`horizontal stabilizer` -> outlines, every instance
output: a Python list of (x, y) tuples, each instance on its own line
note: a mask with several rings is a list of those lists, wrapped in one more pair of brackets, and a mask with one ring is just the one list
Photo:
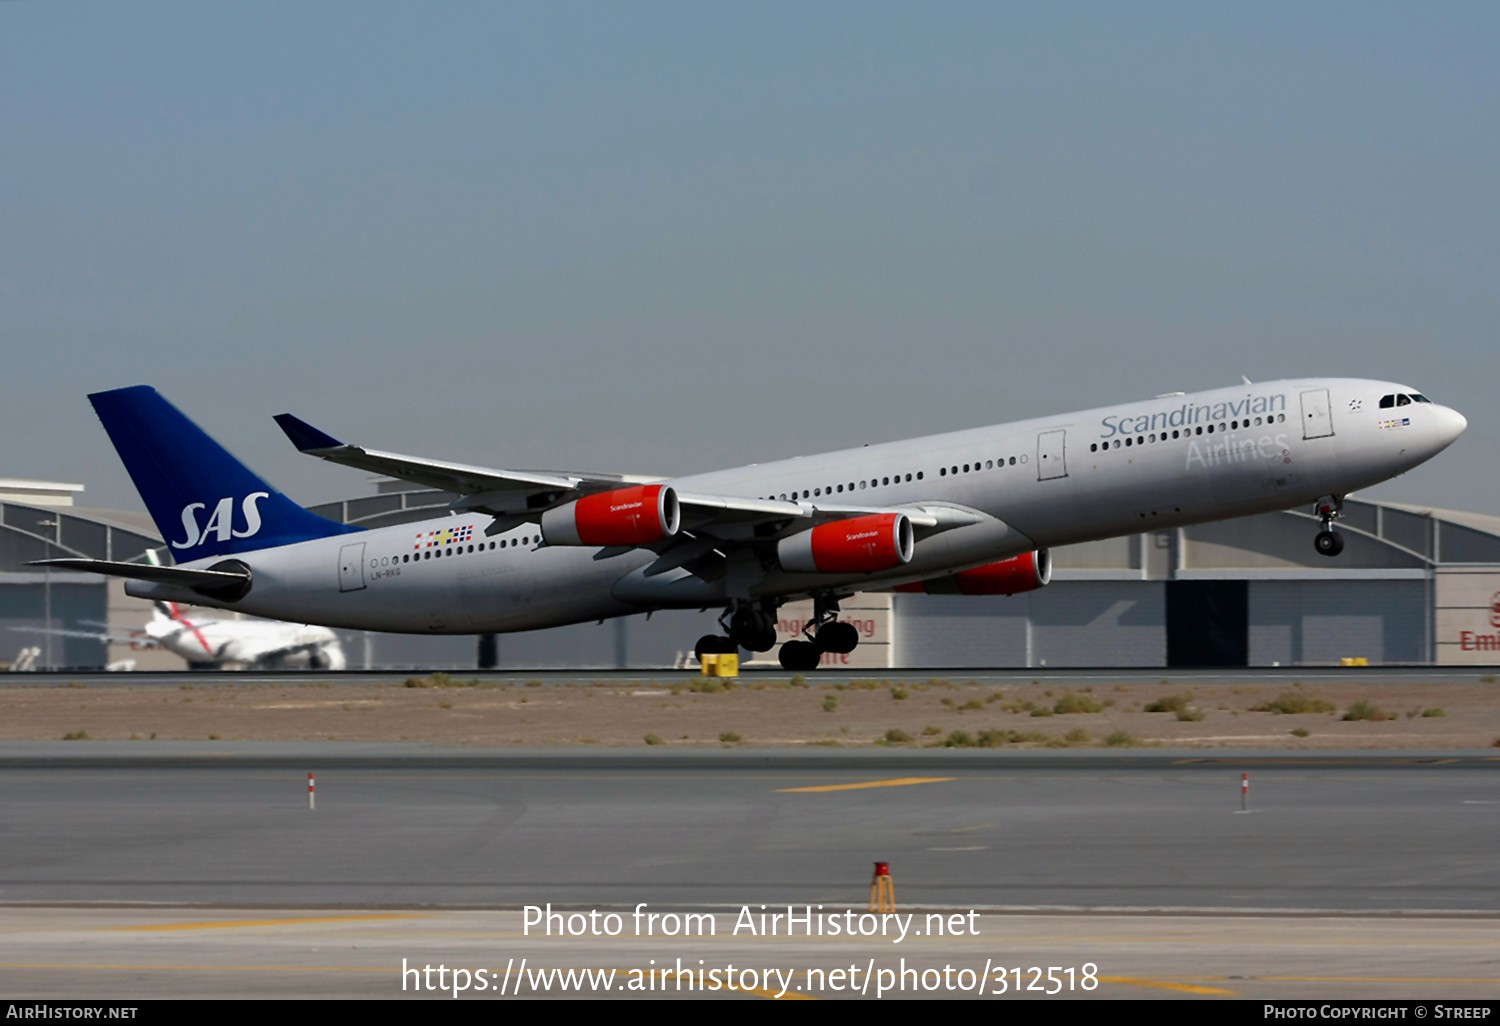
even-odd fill
[(237, 561), (226, 561), (210, 569), (194, 569), (77, 558), (62, 558), (34, 561), (28, 565), (89, 572), (185, 588), (208, 597), (231, 600), (241, 597), (248, 592), (251, 584), (250, 569)]
[(15, 632), (40, 634), (53, 636), (82, 638), (110, 643), (124, 643), (144, 641), (150, 644), (149, 639), (142, 639), (127, 633), (113, 634), (107, 632), (33, 627), (27, 626), (13, 626), (6, 629)]

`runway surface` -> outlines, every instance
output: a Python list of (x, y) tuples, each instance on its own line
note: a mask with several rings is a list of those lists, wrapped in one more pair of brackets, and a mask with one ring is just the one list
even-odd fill
[(327, 758), (317, 777), (317, 809), (307, 809), (306, 773), (289, 766), (296, 758), (218, 768), (214, 754), (137, 768), (115, 758), (98, 767), (0, 769), (0, 901), (143, 901), (308, 905), (619, 903), (857, 902), (865, 898), (871, 862), (891, 861), (905, 902), (950, 905), (1500, 911), (1500, 760), (1448, 756), (1419, 762), (1372, 758), (1255, 760), (1249, 813), (1240, 813), (1240, 763), (1145, 756), (1038, 760), (777, 760), (774, 754), (726, 752), (723, 761), (595, 757), (587, 768), (539, 755), (486, 768), (482, 758), (415, 768), (371, 757), (348, 766)]
[[(584, 765), (559, 752), (464, 752), (424, 746), (242, 745), (219, 755), (200, 746), (119, 743), (55, 765), (66, 744), (4, 745), (0, 756), (0, 988), (29, 996), (400, 996), (399, 959), (498, 972), (526, 957), (530, 967), (648, 969), (670, 960), (790, 968), (925, 968), (1097, 964), (1102, 989), (1072, 996), (1492, 996), (1500, 909), (1500, 761), (1483, 753), (1344, 753), (1314, 758), (1212, 753), (1045, 754), (1002, 760), (981, 753), (937, 763), (919, 753), (688, 753), (676, 758), (596, 752)], [(868, 938), (726, 936), (741, 905), (864, 910), (874, 860), (890, 862), (901, 912), (978, 910), (978, 935)], [(716, 913), (715, 938), (541, 938), (520, 936), (519, 907), (551, 904), (564, 909)], [(308, 809), (306, 766), (317, 762), (317, 809)], [(1249, 812), (1240, 812), (1240, 773), (1252, 772)], [(973, 991), (939, 989), (922, 997), (974, 997)]]
[[(1500, 673), (1500, 666), (1436, 667), (1423, 666), (1323, 667), (1197, 669), (1175, 668), (932, 668), (843, 671), (818, 670), (807, 675), (810, 683), (830, 685), (856, 679), (927, 680), (932, 678), (985, 685), (1025, 684), (1033, 681), (1071, 687), (1101, 684), (1190, 685), (1229, 684), (1249, 685), (1334, 682), (1382, 684), (1441, 683), (1474, 683)], [(337, 684), (397, 684), (430, 671), (408, 669), (379, 671), (351, 670), (334, 673), (326, 671), (123, 673), (56, 671), (0, 674), (0, 687), (68, 686), (70, 682), (96, 687), (125, 686), (137, 687), (275, 684), (322, 682)], [(482, 683), (524, 684), (533, 680), (548, 684), (607, 682), (634, 685), (666, 684), (699, 677), (698, 669), (682, 670), (665, 668), (652, 670), (560, 670), (452, 671), (448, 675), (457, 680), (476, 679)], [(742, 672), (743, 679), (787, 679), (787, 671), (755, 669)]]
[[(525, 937), (519, 911), (262, 909), (210, 910), (149, 908), (0, 908), (0, 990), (29, 998), (290, 997), (498, 1001), (516, 997), (704, 997), (729, 1000), (971, 998), (995, 1000), (1292, 998), (1319, 1001), (1337, 998), (1493, 999), (1499, 980), (1495, 918), (1283, 917), (1273, 916), (978, 913), (963, 936), (908, 935), (905, 939), (733, 935), (738, 909), (718, 909), (713, 936), (634, 936), (631, 908), (620, 909), (622, 933), (615, 937)], [(923, 932), (928, 921), (919, 910), (908, 925)], [(678, 991), (675, 971), (679, 965), (692, 974)], [(574, 969), (571, 981), (553, 974)]]

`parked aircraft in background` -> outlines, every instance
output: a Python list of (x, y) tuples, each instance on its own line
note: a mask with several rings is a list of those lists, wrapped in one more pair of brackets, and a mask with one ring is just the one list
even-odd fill
[(257, 619), (220, 619), (185, 615), (175, 602), (154, 602), (153, 617), (138, 631), (85, 621), (81, 624), (97, 630), (10, 628), (16, 631), (93, 639), (111, 643), (127, 643), (141, 649), (162, 648), (184, 659), (193, 669), (252, 670), (305, 669), (343, 670), (347, 663), (338, 637), (329, 628)]
[(1049, 547), (1309, 505), (1322, 520), (1316, 551), (1333, 558), (1344, 548), (1335, 527), (1344, 495), (1413, 469), (1452, 443), (1466, 428), (1466, 419), (1406, 385), (1358, 379), (1301, 379), (1158, 397), (1098, 409), (670, 479), (566, 472), (491, 469), (393, 454), (344, 443), (286, 413), (276, 419), (298, 450), (324, 459), (455, 493), (451, 516), (370, 531), (331, 522), (301, 508), (246, 468), (151, 388), (139, 385), (89, 397), (178, 563), (171, 568), (64, 558), (44, 564), (124, 576), (129, 595), (239, 609), (261, 616), (369, 630), (429, 633), (515, 632), (670, 608), (721, 608), (724, 634), (700, 638), (695, 651), (769, 650), (775, 643), (775, 611), (783, 601), (812, 597), (815, 609), (803, 639), (784, 643), (779, 659), (788, 670), (812, 670), (825, 652), (852, 652), (858, 633), (837, 619), (838, 602), (856, 592), (889, 589), (985, 595), (1013, 594), (1044, 586), (1050, 578)]

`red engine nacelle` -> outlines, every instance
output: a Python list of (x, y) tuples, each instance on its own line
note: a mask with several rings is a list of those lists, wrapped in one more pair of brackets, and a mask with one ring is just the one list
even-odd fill
[(647, 544), (676, 534), (680, 523), (680, 507), (674, 490), (669, 486), (650, 485), (618, 489), (589, 495), (544, 512), (541, 519), (542, 536), (548, 544), (598, 546), (635, 545)]
[(910, 561), (915, 545), (912, 524), (904, 513), (861, 516), (822, 525), (781, 540), (778, 544), (777, 553), (783, 569), (792, 572), (846, 573), (864, 573), (888, 570)]
[(1052, 570), (1049, 551), (1042, 549), (951, 575), (899, 586), (894, 590), (905, 593), (958, 594), (974, 596), (1011, 595), (1039, 589), (1049, 583)]

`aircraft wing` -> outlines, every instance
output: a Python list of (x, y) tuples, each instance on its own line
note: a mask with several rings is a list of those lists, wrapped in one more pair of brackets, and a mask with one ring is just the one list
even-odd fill
[[(458, 494), (450, 508), (487, 513), (496, 518), (488, 533), (495, 533), (537, 518), (544, 510), (587, 494), (663, 480), (648, 476), (492, 469), (385, 452), (344, 443), (289, 413), (274, 418), (297, 450), (326, 460)], [(762, 544), (829, 522), (860, 516), (903, 513), (921, 536), (979, 522), (985, 515), (949, 503), (867, 506), (726, 496), (705, 493), (677, 492), (683, 520), (679, 534), (647, 546), (661, 557), (647, 574), (686, 564), (736, 546)]]
[(938, 528), (942, 520), (926, 509), (914, 506), (867, 506), (820, 504), (814, 502), (752, 499), (694, 493), (678, 493), (678, 500), (683, 512), (683, 530), (728, 539), (746, 534), (743, 528), (750, 527), (756, 537), (778, 536), (803, 530), (819, 524), (858, 516), (904, 513), (918, 530)]
[(299, 451), (334, 463), (371, 471), (462, 496), (453, 507), (497, 514), (534, 512), (568, 498), (629, 485), (653, 483), (660, 479), (650, 476), (493, 469), (391, 453), (343, 443), (288, 413), (273, 418)]
[[(300, 452), (339, 464), (374, 472), (460, 495), (452, 507), (496, 514), (539, 513), (542, 509), (577, 496), (624, 486), (655, 483), (662, 478), (641, 475), (493, 469), (386, 452), (344, 443), (293, 415), (284, 413), (273, 418)], [(745, 498), (694, 493), (677, 493), (684, 512), (684, 527), (804, 521), (803, 526), (850, 517), (887, 512), (905, 512), (919, 529), (939, 527), (941, 521), (920, 507), (870, 507)]]

